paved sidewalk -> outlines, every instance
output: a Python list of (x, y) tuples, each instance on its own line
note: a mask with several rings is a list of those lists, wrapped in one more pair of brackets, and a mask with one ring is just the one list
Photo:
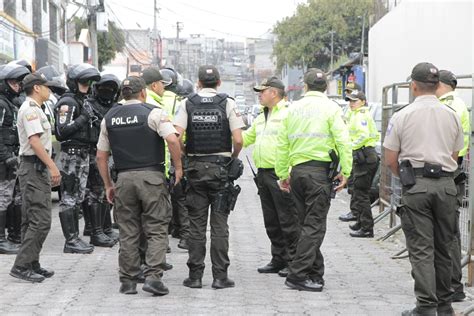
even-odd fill
[[(413, 284), (408, 260), (393, 260), (389, 258), (403, 246), (394, 241), (378, 242), (373, 239), (351, 239), (348, 234), (349, 230), (346, 223), (338, 222), (337, 217), (348, 209), (348, 197), (346, 193), (339, 194), (337, 199), (333, 201), (329, 215), (328, 230), (322, 250), (326, 260), (325, 289), (320, 293), (301, 292), (289, 289), (284, 284), (284, 279), (274, 275), (257, 274), (256, 268), (269, 262), (269, 242), (264, 230), (262, 215), (256, 190), (247, 167), (244, 176), (239, 180), (242, 190), (236, 209), (230, 216), (230, 254), (231, 264), (228, 275), (237, 282), (234, 289), (212, 290), (209, 255), (203, 282), (203, 289), (190, 289), (182, 286), (182, 281), (187, 275), (187, 252), (176, 247), (177, 239), (170, 239), (172, 253), (168, 255), (168, 260), (175, 268), (165, 274), (164, 281), (170, 290), (170, 294), (163, 297), (153, 297), (140, 289), (137, 295), (123, 295), (118, 293), (119, 284), (117, 270), (117, 259), (118, 245), (110, 249), (98, 248), (90, 255), (62, 254), (63, 240), (59, 222), (57, 203), (53, 213), (53, 224), (41, 257), (42, 265), (55, 271), (56, 275), (40, 284), (30, 284), (12, 278), (8, 274), (15, 256), (0, 255), (0, 283), (2, 287), (0, 298), (0, 315), (87, 315), (91, 314), (110, 315), (134, 315), (157, 314), (163, 315), (248, 314), (374, 315), (400, 315), (401, 311), (414, 307)], [(466, 302), (455, 304), (456, 311), (461, 311), (473, 302), (469, 298)], [(379, 229), (388, 227), (382, 223)]]

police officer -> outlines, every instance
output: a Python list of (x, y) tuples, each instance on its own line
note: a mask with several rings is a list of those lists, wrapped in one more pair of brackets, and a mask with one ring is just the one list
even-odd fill
[[(403, 186), (401, 202), (398, 212), (406, 239), (415, 284), (416, 306), (413, 310), (406, 311), (401, 315), (455, 315), (451, 305), (452, 294), (451, 283), (452, 261), (450, 257), (450, 249), (454, 239), (457, 207), (456, 195), (457, 191), (453, 179), (457, 166), (458, 153), (463, 147), (463, 136), (462, 127), (458, 116), (452, 109), (441, 104), (435, 95), (439, 82), (439, 70), (431, 63), (419, 63), (412, 69), (410, 89), (415, 99), (412, 103), (395, 113), (388, 126), (383, 146), (385, 147), (385, 163), (395, 175), (399, 176)], [(423, 128), (418, 127), (420, 122), (424, 122)]]
[[(324, 260), (320, 250), (326, 230), (327, 214), (330, 206), (331, 184), (328, 174), (331, 160), (329, 152), (335, 149), (339, 154), (341, 173), (336, 177), (341, 183), (333, 188), (340, 191), (346, 183), (351, 171), (352, 157), (348, 130), (342, 118), (342, 112), (339, 106), (328, 99), (324, 92), (327, 88), (326, 75), (320, 70), (312, 67), (304, 74), (305, 92), (303, 99), (293, 103), (289, 109), (287, 117), (283, 119), (279, 134), (275, 168), (282, 189), (293, 193), (301, 226), (301, 231), (294, 259), (289, 265), (289, 271), (285, 284), (291, 288), (307, 291), (322, 291), (324, 283)], [(289, 173), (291, 167), (291, 178)]]
[(22, 244), (10, 273), (13, 277), (32, 282), (40, 282), (47, 278), (53, 276), (54, 272), (40, 267), (39, 256), (43, 244), (49, 232), (51, 224), (51, 188), (59, 185), (61, 177), (59, 171), (50, 156), (52, 151), (51, 134), (51, 126), (40, 105), (48, 99), (50, 91), (48, 87), (51, 83), (46, 80), (44, 76), (37, 74), (31, 74), (24, 77), (23, 84), (27, 97), (20, 108), (17, 122), (20, 146), (19, 154), (21, 158), (18, 173), (23, 203)]
[(89, 104), (84, 104), (84, 100), (89, 92), (93, 82), (100, 80), (100, 74), (97, 69), (89, 64), (79, 64), (71, 67), (68, 71), (66, 77), (66, 83), (69, 89), (60, 99), (57, 104), (55, 110), (56, 137), (61, 143), (61, 151), (59, 155), (59, 168), (62, 174), (60, 210), (59, 215), (63, 232), (65, 238), (64, 253), (91, 253), (94, 248), (79, 237), (79, 229), (78, 225), (79, 215), (84, 198), (89, 169), (89, 157), (92, 121), (97, 120)]
[[(186, 197), (183, 186), (182, 187), (183, 182), (174, 187), (171, 193), (172, 209), (172, 219), (170, 223), (170, 227), (171, 235), (180, 239), (180, 240), (177, 246), (182, 249), (188, 249), (189, 223), (188, 210), (186, 204)], [(162, 99), (165, 110), (170, 114), (172, 119), (180, 103), (181, 98), (177, 93), (179, 90), (178, 74), (172, 68), (165, 68), (160, 71), (163, 78), (164, 88), (163, 98)], [(174, 170), (170, 170), (172, 174)]]
[(299, 227), (296, 208), (290, 193), (280, 190), (277, 182), (278, 178), (275, 173), (275, 157), (278, 132), (281, 128), (282, 121), (287, 115), (286, 103), (284, 99), (285, 87), (281, 80), (275, 77), (266, 78), (259, 86), (254, 87), (254, 91), (259, 93), (260, 104), (264, 106), (262, 113), (257, 116), (250, 128), (243, 133), (244, 147), (254, 144), (253, 157), (255, 165), (258, 169), (257, 181), (266, 232), (271, 242), (271, 261), (266, 265), (257, 269), (259, 273), (277, 273), (281, 271), (280, 276), (286, 276), (288, 263), (293, 259), (299, 235)]
[[(137, 294), (136, 285), (140, 272), (140, 256), (138, 250), (142, 228), (147, 240), (146, 261), (149, 267), (145, 272), (146, 279), (142, 290), (158, 295), (168, 294), (168, 289), (161, 280), (168, 241), (167, 231), (171, 215), (169, 195), (164, 174), (165, 152), (165, 140), (175, 163), (176, 173), (176, 181), (179, 182), (182, 176), (181, 151), (176, 132), (165, 112), (157, 107), (144, 103), (146, 99), (145, 81), (138, 77), (127, 77), (122, 84), (122, 94), (125, 100), (124, 104), (115, 106), (109, 110), (101, 124), (101, 132), (97, 148), (97, 164), (104, 182), (108, 201), (114, 205), (120, 235), (119, 272), (121, 284), (120, 292), (126, 294)], [(109, 175), (108, 161), (110, 151), (113, 151), (115, 167), (118, 172), (118, 178), (114, 188)]]
[(367, 106), (365, 94), (361, 91), (354, 90), (346, 96), (346, 101), (349, 101), (350, 112), (347, 120), (352, 147), (353, 162), (352, 171), (352, 189), (350, 206), (353, 213), (358, 215), (357, 222), (349, 226), (353, 232), (349, 233), (353, 237), (373, 237), (373, 228), (374, 224), (372, 215), (370, 199), (370, 190), (373, 179), (378, 168), (378, 156), (375, 150), (375, 145), (380, 140), (380, 135), (370, 112)]
[(21, 91), (21, 81), (30, 71), (23, 66), (14, 63), (5, 65), (0, 70), (0, 254), (16, 254), (19, 248), (17, 244), (13, 243), (6, 239), (5, 230), (8, 221), (13, 228), (10, 231), (9, 238), (17, 243), (21, 242), (21, 235), (20, 231), (21, 223), (21, 201), (20, 192), (16, 178), (16, 174), (18, 163), (17, 159), (19, 143), (18, 134), (16, 125), (18, 109), (19, 104), (14, 103), (14, 99), (18, 97)]
[(188, 79), (183, 79), (183, 83), (182, 84), (179, 88), (177, 92), (177, 93), (181, 98), (185, 98), (189, 95), (193, 93), (194, 93), (194, 85), (192, 81)]
[(89, 171), (86, 188), (85, 198), (83, 204), (84, 217), (87, 227), (87, 221), (89, 220), (91, 229), (90, 234), (90, 243), (95, 246), (104, 247), (112, 247), (118, 240), (118, 236), (113, 232), (109, 205), (105, 198), (104, 186), (96, 164), (96, 148), (100, 132), (100, 124), (105, 115), (113, 105), (117, 102), (120, 91), (120, 81), (114, 74), (104, 74), (99, 81), (95, 83), (92, 89), (92, 93), (86, 100), (92, 108), (95, 117), (92, 123), (91, 133), (89, 138), (90, 150)]
[(453, 269), (452, 282), (452, 286), (454, 290), (453, 301), (456, 302), (464, 300), (466, 296), (463, 289), (461, 259), (462, 259), (461, 250), (461, 243), (459, 225), (460, 212), (459, 208), (462, 204), (465, 192), (465, 184), (466, 176), (462, 169), (463, 159), (468, 151), (470, 142), (469, 137), (471, 129), (469, 112), (466, 105), (460, 97), (456, 94), (455, 90), (457, 86), (457, 78), (453, 73), (447, 70), (439, 70), (439, 78), (440, 82), (436, 94), (440, 101), (454, 110), (459, 116), (464, 134), (464, 146), (458, 154), (458, 168), (455, 173), (455, 181), (457, 188), (458, 207), (456, 211), (456, 226), (455, 241), (452, 245), (451, 253)]
[(218, 289), (234, 287), (234, 281), (228, 278), (227, 270), (230, 263), (228, 255), (228, 211), (218, 209), (218, 196), (223, 196), (222, 187), (227, 183), (229, 174), (226, 165), (231, 163), (232, 158), (236, 158), (241, 150), (243, 141), (241, 131), (244, 124), (235, 106), (235, 102), (225, 94), (218, 94), (216, 90), (221, 83), (219, 72), (214, 66), (206, 65), (199, 68), (198, 77), (199, 93), (191, 95), (181, 103), (174, 118), (174, 124), (181, 136), (186, 132), (186, 152), (189, 163), (186, 173), (189, 188), (186, 196), (190, 225), (188, 244), (189, 248), (189, 256), (187, 264), (189, 268), (189, 277), (183, 281), (183, 285), (192, 288), (201, 288), (203, 272), (205, 267), (204, 260), (206, 253), (206, 230), (210, 205), (211, 245), (210, 253), (212, 264), (213, 281), (212, 287)]
[(155, 66), (147, 67), (143, 72), (141, 77), (143, 78), (147, 86), (146, 91), (147, 92), (146, 103), (151, 104), (163, 109), (164, 108), (163, 97), (165, 90), (165, 84), (168, 84), (168, 82), (164, 81), (159, 68)]

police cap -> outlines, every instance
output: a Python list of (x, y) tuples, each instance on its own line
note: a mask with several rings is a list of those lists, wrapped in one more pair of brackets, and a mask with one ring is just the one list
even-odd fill
[(205, 66), (200, 66), (198, 73), (198, 78), (201, 82), (210, 84), (217, 83), (220, 79), (220, 75), (216, 67), (212, 65), (203, 65)]
[(360, 85), (355, 82), (347, 82), (345, 89), (346, 92), (350, 93), (354, 90), (362, 91), (362, 89)]
[(358, 101), (356, 100), (366, 101), (366, 97), (364, 93), (365, 92), (363, 92), (359, 90), (352, 90), (351, 93), (347, 94), (345, 98), (346, 101)]
[(142, 78), (135, 76), (130, 76), (128, 77), (122, 81), (121, 89), (122, 91), (126, 90), (130, 90), (132, 94), (138, 93), (139, 92), (146, 88), (146, 84), (144, 80)]
[(24, 78), (22, 82), (24, 88), (31, 87), (35, 85), (42, 85), (50, 87), (50, 86), (54, 86), (56, 85), (53, 81), (48, 81), (45, 75), (40, 73), (34, 73), (26, 76)]
[(304, 83), (305, 83), (310, 86), (321, 85), (327, 82), (327, 78), (325, 74), (322, 70), (315, 68), (311, 68), (305, 73), (304, 78)]
[(457, 87), (457, 79), (455, 75), (450, 71), (446, 70), (440, 70), (439, 73), (439, 81), (450, 86), (454, 89)]
[(154, 66), (146, 68), (143, 72), (141, 76), (147, 85), (158, 81), (163, 81), (163, 77), (160, 72), (160, 70), (158, 67)]
[(411, 75), (411, 79), (419, 82), (430, 83), (438, 83), (439, 81), (439, 71), (437, 67), (430, 63), (426, 62), (424, 62), (417, 64), (413, 69)]
[(273, 76), (273, 77), (268, 78), (263, 80), (260, 85), (254, 87), (253, 90), (256, 92), (260, 92), (265, 90), (271, 87), (277, 88), (278, 89), (285, 90), (285, 87), (282, 81), (276, 77)]

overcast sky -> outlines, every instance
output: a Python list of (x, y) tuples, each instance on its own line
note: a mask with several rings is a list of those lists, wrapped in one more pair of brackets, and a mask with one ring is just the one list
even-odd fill
[[(190, 34), (203, 34), (209, 37), (225, 38), (229, 40), (238, 40), (242, 41), (247, 37), (262, 37), (279, 20), (294, 13), (298, 3), (304, 3), (304, 0), (237, 0), (233, 1), (221, 0), (170, 0), (166, 1), (157, 0), (157, 5), (160, 9), (157, 26), (163, 37), (176, 37), (176, 21), (183, 22), (182, 37), (186, 37)], [(128, 29), (142, 29), (153, 28), (153, 0), (134, 0), (130, 1), (116, 0), (105, 0), (110, 20), (120, 20), (119, 26)]]

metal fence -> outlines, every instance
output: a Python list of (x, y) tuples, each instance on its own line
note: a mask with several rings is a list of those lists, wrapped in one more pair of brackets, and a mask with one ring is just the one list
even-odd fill
[[(394, 176), (384, 162), (384, 151), (382, 151), (382, 156), (379, 199), (378, 203), (380, 212), (378, 216), (374, 219), (375, 223), (379, 223), (383, 218), (389, 216), (389, 227), (387, 231), (379, 240), (385, 240), (401, 229), (401, 225), (395, 214), (396, 209), (399, 204), (402, 195), (402, 191), (398, 176)], [(468, 284), (472, 284), (474, 280), (474, 265), (471, 265), (472, 246), (474, 246), (472, 239), (473, 220), (472, 204), (469, 200), (470, 193), (469, 180), (467, 180), (465, 192), (460, 210), (460, 222), (461, 242), (463, 254), (463, 266), (470, 263)], [(383, 88), (382, 111), (382, 139), (384, 139), (389, 122), (394, 112), (401, 107), (407, 104), (399, 101), (403, 93), (410, 101), (412, 98), (409, 94), (409, 82), (401, 82), (392, 84)], [(463, 161), (463, 169), (468, 176), (472, 168), (472, 160), (469, 153)], [(464, 86), (459, 85), (456, 89), (468, 89), (471, 91), (474, 105), (474, 92), (472, 85)], [(472, 75), (457, 76), (458, 80), (473, 79)], [(401, 255), (406, 251), (406, 249), (396, 254), (393, 258), (398, 258), (407, 257)]]

